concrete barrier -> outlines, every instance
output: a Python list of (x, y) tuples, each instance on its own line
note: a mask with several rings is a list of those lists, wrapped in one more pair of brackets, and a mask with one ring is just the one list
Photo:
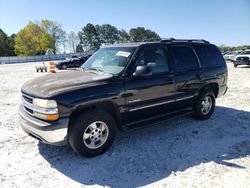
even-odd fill
[(78, 53), (60, 54), (48, 55), (30, 56), (16, 56), (4, 57), (0, 57), (0, 64), (7, 64), (18, 63), (35, 62), (52, 61), (58, 60), (62, 60), (68, 58), (74, 57), (75, 56), (79, 57), (91, 55), (94, 52), (81, 52), (83, 53)]

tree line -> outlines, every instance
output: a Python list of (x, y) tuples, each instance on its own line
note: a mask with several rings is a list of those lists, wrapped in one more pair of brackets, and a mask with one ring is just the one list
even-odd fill
[(219, 48), (221, 52), (234, 51), (243, 51), (249, 49), (250, 49), (250, 45), (244, 45), (233, 47), (227, 46), (223, 44), (219, 45), (218, 48)]
[[(49, 54), (63, 53), (68, 52), (80, 52), (99, 49), (101, 46), (109, 44), (130, 42), (134, 42), (152, 40), (157, 40), (161, 38), (156, 32), (146, 28), (142, 27), (131, 28), (128, 32), (123, 29), (119, 29), (112, 25), (108, 24), (96, 25), (89, 23), (84, 26), (78, 33), (72, 31), (68, 32), (64, 31), (61, 25), (53, 21), (45, 19), (40, 21), (34, 22), (30, 22), (23, 28), (17, 33), (9, 36), (0, 28), (0, 56), (27, 56)], [(244, 50), (250, 48), (250, 46), (246, 46), (229, 47), (222, 44), (218, 46), (222, 52), (227, 51)]]
[(15, 34), (10, 35), (12, 36), (7, 36), (7, 35), (0, 27), (0, 56), (12, 56), (16, 55), (14, 51), (14, 40), (16, 36)]
[(144, 27), (138, 27), (130, 29), (128, 32), (123, 29), (120, 30), (110, 24), (94, 25), (90, 23), (86, 24), (78, 33), (74, 33), (73, 31), (67, 32), (63, 30), (61, 25), (53, 21), (51, 21), (46, 19), (39, 22), (30, 22), (23, 28), (17, 33), (9, 36), (0, 28), (0, 56), (27, 56), (48, 54), (65, 53), (66, 51), (75, 52), (81, 52), (91, 50), (98, 50), (101, 46), (109, 44), (129, 42), (142, 41), (156, 39), (154, 40), (160, 39), (160, 36), (155, 32), (149, 29), (145, 29)]

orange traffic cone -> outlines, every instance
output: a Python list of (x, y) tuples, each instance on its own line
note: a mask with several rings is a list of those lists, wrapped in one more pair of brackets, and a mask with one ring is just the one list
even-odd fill
[(49, 68), (51, 73), (56, 73), (55, 68), (55, 63), (53, 62), (49, 62)]

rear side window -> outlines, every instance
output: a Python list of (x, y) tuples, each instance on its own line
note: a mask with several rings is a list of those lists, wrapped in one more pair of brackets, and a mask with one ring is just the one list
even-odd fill
[(199, 66), (198, 67), (198, 62), (196, 56), (191, 48), (187, 46), (173, 46), (171, 47), (172, 51), (173, 59), (174, 59), (175, 69), (177, 72), (186, 71), (197, 69)]
[(215, 46), (211, 45), (199, 45), (197, 46), (196, 47), (196, 51), (200, 59), (203, 66), (206, 67), (211, 67), (225, 65), (225, 62), (221, 54), (217, 48)]

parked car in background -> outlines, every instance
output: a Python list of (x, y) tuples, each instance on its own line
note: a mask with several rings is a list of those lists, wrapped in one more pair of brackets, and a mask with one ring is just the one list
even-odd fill
[(239, 65), (250, 65), (250, 49), (248, 50), (243, 51), (240, 55), (237, 55), (233, 61), (234, 65), (234, 67), (237, 67)]
[(66, 70), (68, 68), (78, 68), (89, 58), (87, 57), (82, 57), (78, 58), (79, 57), (75, 58), (67, 59), (66, 60), (58, 62), (56, 65), (56, 68), (60, 70)]
[(233, 61), (237, 55), (238, 55), (242, 52), (240, 51), (227, 51), (229, 52), (225, 52), (223, 56), (226, 61), (229, 61), (233, 62)]

